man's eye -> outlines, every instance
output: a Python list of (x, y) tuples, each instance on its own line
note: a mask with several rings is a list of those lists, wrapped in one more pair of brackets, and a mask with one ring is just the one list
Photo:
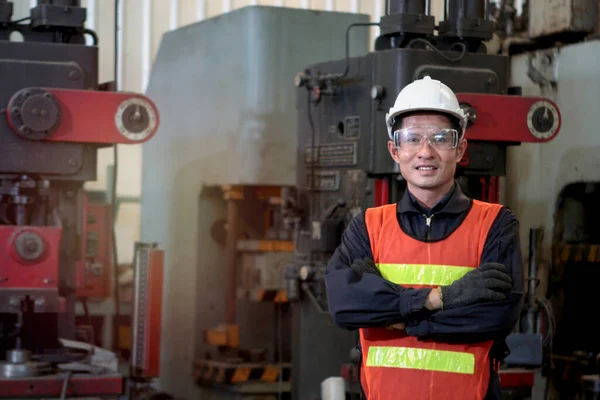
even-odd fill
[(411, 143), (419, 142), (421, 140), (416, 136), (410, 136), (406, 138), (406, 142)]
[(448, 139), (445, 135), (438, 135), (434, 137), (434, 141), (439, 143), (443, 143), (449, 140)]

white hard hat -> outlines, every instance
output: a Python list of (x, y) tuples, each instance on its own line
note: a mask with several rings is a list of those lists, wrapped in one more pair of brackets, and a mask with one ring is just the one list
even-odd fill
[(466, 128), (466, 120), (464, 111), (460, 108), (458, 100), (453, 91), (446, 85), (427, 76), (422, 79), (417, 80), (405, 86), (398, 95), (394, 105), (386, 115), (386, 124), (388, 132), (388, 136), (393, 140), (392, 128), (394, 123), (394, 119), (400, 115), (415, 111), (438, 111), (457, 118), (462, 129), (461, 136), (463, 136)]

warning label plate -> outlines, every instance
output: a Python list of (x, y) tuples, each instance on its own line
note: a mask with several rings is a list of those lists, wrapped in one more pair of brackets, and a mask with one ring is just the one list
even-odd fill
[(338, 144), (327, 144), (314, 147), (307, 147), (305, 153), (305, 162), (310, 165), (314, 163), (319, 166), (351, 166), (357, 164), (357, 143), (342, 143)]

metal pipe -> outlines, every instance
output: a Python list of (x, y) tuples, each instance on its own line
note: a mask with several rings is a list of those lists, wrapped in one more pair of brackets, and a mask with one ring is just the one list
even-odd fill
[(389, 7), (389, 14), (398, 14), (402, 13), (419, 14), (425, 14), (426, 0), (390, 0)]
[(425, 3), (425, 15), (430, 16), (431, 14), (431, 0), (426, 0)]
[(449, 0), (447, 20), (454, 20), (466, 18), (473, 19), (485, 19), (485, 4), (486, 0)]

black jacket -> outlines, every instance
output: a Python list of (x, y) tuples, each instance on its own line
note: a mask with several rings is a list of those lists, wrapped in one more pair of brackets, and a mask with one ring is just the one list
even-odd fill
[[(495, 340), (499, 345), (494, 347), (503, 350), (504, 338), (512, 331), (518, 320), (522, 309), (524, 288), (523, 263), (520, 247), (519, 224), (515, 216), (508, 208), (503, 207), (491, 228), (483, 250), (481, 262), (496, 262), (504, 264), (510, 272), (513, 282), (513, 291), (506, 301), (483, 303), (430, 313), (423, 307), (431, 289), (425, 288), (420, 289), (404, 288), (373, 274), (364, 274), (361, 279), (350, 267), (354, 259), (373, 258), (363, 212), (352, 219), (343, 236), (341, 245), (337, 248), (328, 265), (325, 277), (330, 312), (334, 321), (339, 327), (350, 330), (369, 327), (387, 326), (404, 321), (408, 335), (451, 342), (476, 342)], [(453, 188), (435, 207), (428, 211), (424, 210), (408, 191), (397, 204), (398, 221), (404, 232), (417, 240), (439, 240), (448, 236), (461, 224), (471, 207), (473, 201), (462, 193), (456, 182)], [(488, 398), (500, 398), (497, 374), (492, 374)], [(431, 216), (429, 228), (425, 221)]]

